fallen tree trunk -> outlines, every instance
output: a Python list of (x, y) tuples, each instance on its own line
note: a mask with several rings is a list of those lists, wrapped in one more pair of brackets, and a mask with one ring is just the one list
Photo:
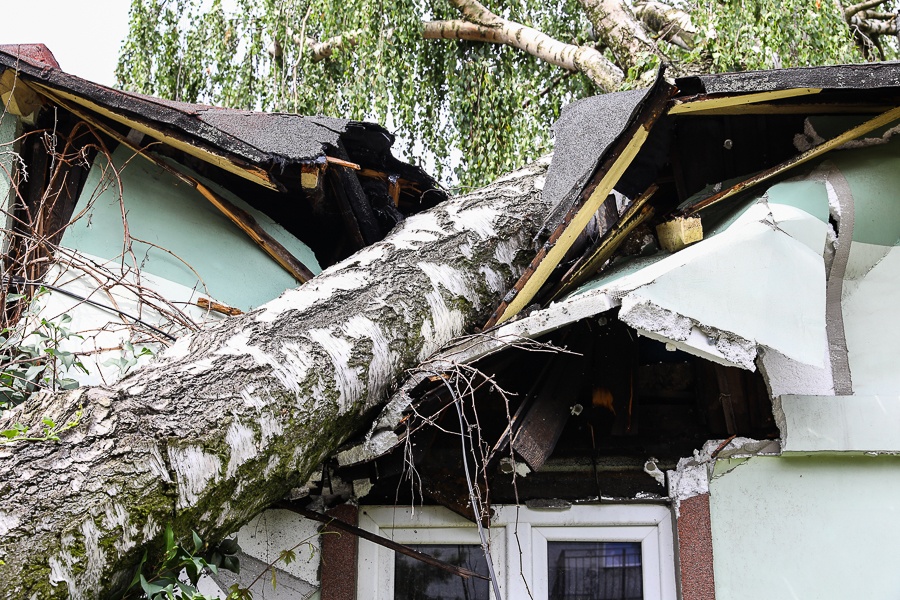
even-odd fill
[(159, 549), (167, 523), (181, 539), (194, 529), (205, 539), (220, 539), (308, 478), (317, 465), (354, 431), (360, 430), (407, 370), (483, 319), (535, 253), (532, 241), (546, 213), (540, 193), (547, 161), (542, 161), (477, 191), (405, 220), (390, 236), (259, 309), (178, 341), (153, 363), (110, 388), (88, 388), (64, 394), (36, 396), (0, 421), (0, 430), (20, 423), (40, 432), (43, 418), (66, 424), (83, 407), (80, 424), (62, 433), (59, 443), (21, 441), (0, 446), (0, 598), (101, 598), (128, 582), (145, 549)]

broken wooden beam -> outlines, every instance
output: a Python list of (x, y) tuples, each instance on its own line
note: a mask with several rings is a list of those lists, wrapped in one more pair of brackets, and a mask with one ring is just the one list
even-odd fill
[(274, 505), (273, 507), (293, 512), (311, 520), (316, 521), (395, 551), (404, 555), (420, 561), (457, 576), (467, 579), (473, 577), (489, 581), (488, 577), (465, 568), (450, 564), (402, 544), (349, 524), (334, 517), (306, 509), (288, 501), (284, 501)]
[(517, 430), (512, 438), (511, 447), (533, 471), (540, 469), (551, 455), (572, 413), (572, 406), (576, 403), (577, 393), (582, 386), (586, 368), (586, 360), (582, 354), (555, 354), (551, 360), (553, 365), (544, 379), (540, 382), (533, 402), (523, 417)]
[(895, 107), (861, 124), (851, 128), (831, 139), (775, 166), (760, 172), (755, 175), (728, 188), (720, 191), (696, 203), (684, 211), (685, 216), (696, 215), (699, 211), (744, 191), (822, 155), (844, 144), (881, 127), (900, 119), (900, 107)]
[(325, 158), (326, 163), (344, 167), (354, 170), (359, 171), (361, 168), (359, 164), (346, 160), (326, 155)]
[(655, 210), (649, 201), (659, 188), (654, 184), (632, 202), (619, 219), (609, 230), (602, 235), (593, 248), (589, 249), (567, 272), (550, 295), (551, 300), (558, 298), (561, 294), (584, 282), (590, 277), (609, 259), (636, 227), (654, 215)]
[(560, 263), (637, 155), (649, 135), (651, 127), (665, 114), (666, 104), (675, 88), (667, 85), (659, 85), (650, 91), (644, 107), (636, 119), (619, 138), (605, 160), (596, 168), (589, 184), (582, 192), (581, 196), (535, 257), (520, 279), (508, 293), (485, 325), (487, 328), (506, 321), (530, 305), (552, 273)]
[(691, 98), (674, 100), (668, 111), (670, 115), (694, 114), (699, 115), (719, 110), (751, 105), (766, 102), (820, 93), (822, 88), (791, 88), (793, 89), (777, 90), (754, 93), (723, 96), (719, 95), (713, 96), (699, 95)]
[(204, 297), (199, 297), (195, 304), (202, 309), (221, 313), (230, 316), (236, 316), (244, 313), (240, 309), (226, 305)]
[(314, 162), (306, 162), (301, 164), (301, 174), (300, 178), (301, 186), (304, 190), (313, 190), (320, 187), (320, 177), (322, 169), (321, 165)]
[(689, 245), (699, 241), (703, 239), (703, 233), (702, 222), (699, 217), (676, 217), (675, 219), (661, 223), (656, 228), (657, 236), (661, 246), (666, 252), (674, 253)]
[(208, 188), (193, 177), (174, 167), (160, 158), (149, 153), (100, 119), (92, 116), (63, 99), (53, 98), (59, 104), (86, 122), (98, 128), (118, 142), (195, 189), (224, 215), (249, 236), (260, 248), (280, 265), (300, 283), (304, 283), (315, 276), (300, 260), (295, 257), (279, 242), (261, 227), (254, 217), (219, 194)]

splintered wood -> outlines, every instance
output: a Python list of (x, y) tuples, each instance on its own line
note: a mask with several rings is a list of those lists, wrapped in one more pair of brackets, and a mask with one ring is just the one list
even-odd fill
[(197, 306), (206, 310), (217, 312), (230, 316), (236, 316), (244, 313), (240, 309), (223, 304), (207, 298), (201, 297), (196, 302)]
[(703, 239), (703, 231), (701, 219), (698, 217), (677, 217), (679, 218), (659, 224), (656, 228), (657, 234), (660, 244), (664, 250), (671, 253), (676, 252), (689, 245)]

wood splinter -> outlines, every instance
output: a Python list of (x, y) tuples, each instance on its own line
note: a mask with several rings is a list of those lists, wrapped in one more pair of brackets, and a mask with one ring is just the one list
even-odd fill
[(235, 316), (243, 314), (243, 311), (237, 308), (226, 305), (204, 297), (200, 297), (196, 302), (197, 306), (205, 310), (217, 312), (230, 316)]

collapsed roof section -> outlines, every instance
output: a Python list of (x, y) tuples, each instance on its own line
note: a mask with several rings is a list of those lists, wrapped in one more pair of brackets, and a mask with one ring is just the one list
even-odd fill
[(568, 107), (555, 127), (557, 146), (544, 188), (557, 208), (545, 226), (550, 239), (498, 308), (485, 330), (440, 352), (404, 386), (363, 439), (337, 456), (347, 478), (369, 476), (363, 467), (373, 461), (379, 477), (397, 470), (399, 458), (416, 461), (425, 496), (473, 518), (450, 473), (426, 475), (452, 459), (456, 439), (439, 441), (430, 423), (455, 433), (456, 405), (481, 433), (484, 452), (479, 470), (497, 502), (549, 498), (577, 501), (599, 496), (641, 498), (663, 491), (652, 476), (711, 439), (750, 437), (776, 452), (789, 433), (778, 397), (893, 394), (900, 382), (891, 361), (900, 323), (890, 312), (900, 294), (900, 210), (895, 191), (900, 185), (900, 142), (891, 139), (900, 129), (900, 64), (892, 63), (694, 77), (668, 82), (660, 78), (651, 89), (586, 99)]
[[(44, 106), (59, 106), (92, 126), (113, 145), (125, 145), (151, 159), (169, 158), (222, 185), (276, 220), (313, 248), (323, 268), (378, 240), (406, 216), (434, 205), (446, 196), (422, 170), (392, 157), (393, 135), (377, 124), (332, 118), (252, 112), (169, 101), (106, 87), (61, 71), (51, 53), (42, 44), (0, 46), (0, 68), (4, 73), (0, 88), (6, 108), (27, 122), (36, 123)], [(257, 228), (228, 206), (221, 209), (252, 236)], [(290, 260), (270, 253), (302, 282), (310, 275)], [(271, 242), (265, 238), (258, 243), (263, 247)]]
[[(548, 221), (549, 241), (488, 322), (489, 327), (509, 319), (535, 303), (546, 305), (601, 272), (634, 229), (679, 217), (700, 216), (701, 212), (722, 201), (744, 197), (763, 182), (774, 182), (796, 173), (796, 168), (896, 121), (900, 115), (900, 63), (871, 64), (792, 69), (683, 78), (671, 83), (659, 77), (652, 88), (638, 92), (624, 92), (575, 103), (566, 109), (556, 127), (557, 145), (545, 187), (553, 196), (558, 208)], [(809, 117), (829, 115), (851, 119), (826, 139), (810, 128)], [(602, 118), (607, 113), (621, 120), (612, 126)]]

